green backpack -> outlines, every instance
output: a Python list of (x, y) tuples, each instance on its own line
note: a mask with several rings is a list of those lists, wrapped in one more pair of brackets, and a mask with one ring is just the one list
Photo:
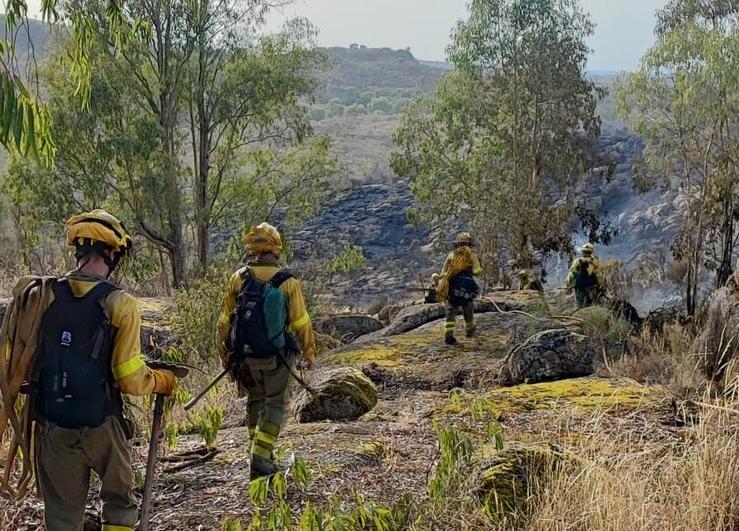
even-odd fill
[(268, 282), (261, 282), (252, 276), (247, 267), (242, 275), (244, 281), (242, 289), (238, 297), (232, 320), (230, 333), (232, 352), (238, 358), (248, 357), (253, 358), (267, 358), (289, 351), (299, 351), (295, 337), (288, 331), (287, 300), (280, 287), (283, 283), (294, 276), (289, 270), (280, 271)]

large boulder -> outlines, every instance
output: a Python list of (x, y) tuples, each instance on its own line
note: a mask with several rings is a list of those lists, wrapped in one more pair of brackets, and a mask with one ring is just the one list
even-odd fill
[(384, 328), (384, 323), (378, 319), (369, 315), (359, 314), (341, 314), (324, 318), (317, 322), (316, 327), (316, 331), (330, 336), (343, 342), (347, 343), (351, 342), (360, 337)]
[(310, 384), (315, 394), (303, 389), (299, 392), (294, 404), (295, 415), (300, 423), (315, 422), (325, 420), (344, 421), (355, 420), (374, 408), (378, 401), (378, 391), (372, 381), (359, 370), (354, 368), (340, 368), (322, 373), (312, 380)]
[(509, 519), (517, 516), (524, 517), (528, 515), (531, 509), (530, 504), (546, 486), (547, 481), (554, 477), (559, 469), (575, 460), (554, 445), (536, 444), (527, 444), (510, 442), (500, 451), (492, 444), (484, 446), (473, 456), (472, 463), (475, 470), (475, 491), (482, 499), (490, 515), (501, 515)]
[(709, 303), (704, 328), (694, 341), (691, 351), (697, 357), (699, 365), (705, 376), (711, 379), (725, 390), (739, 372), (736, 361), (739, 357), (739, 298), (735, 292), (728, 288), (723, 288), (716, 291), (712, 296)]
[(522, 383), (535, 383), (591, 375), (594, 371), (595, 348), (591, 340), (585, 336), (563, 328), (540, 332), (532, 336), (507, 355), (499, 376), (499, 382), (503, 385), (514, 385)]

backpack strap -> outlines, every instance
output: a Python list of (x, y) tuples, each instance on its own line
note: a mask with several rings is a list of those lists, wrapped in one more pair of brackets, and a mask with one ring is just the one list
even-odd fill
[(282, 284), (289, 279), (295, 276), (293, 272), (287, 269), (284, 269), (277, 272), (272, 278), (269, 282), (275, 289), (279, 289)]
[(74, 299), (74, 295), (72, 291), (67, 278), (63, 277), (57, 280), (54, 284), (52, 288), (54, 295), (55, 300), (69, 300)]
[(92, 289), (90, 289), (84, 297), (87, 298), (89, 297), (96, 301), (100, 301), (111, 292), (122, 289), (115, 284), (111, 282), (106, 280), (107, 281), (101, 281), (95, 285)]
[[(98, 360), (103, 350), (104, 342), (108, 333), (109, 323), (107, 316), (106, 316), (100, 328), (96, 334), (90, 355), (91, 359)], [(101, 303), (102, 299), (114, 291), (120, 290), (121, 288), (109, 281), (101, 281), (84, 296), (92, 298), (99, 303)]]

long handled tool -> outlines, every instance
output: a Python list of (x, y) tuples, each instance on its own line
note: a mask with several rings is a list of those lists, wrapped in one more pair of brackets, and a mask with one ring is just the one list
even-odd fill
[(200, 392), (188, 402), (184, 406), (184, 410), (188, 411), (194, 407), (203, 397), (229, 373), (230, 368), (226, 368), (217, 376)]
[[(141, 510), (139, 531), (148, 531), (149, 527), (150, 514), (152, 501), (152, 495), (155, 479), (157, 456), (157, 449), (161, 433), (163, 417), (165, 396), (161, 394), (156, 394), (153, 417), (147, 461), (146, 475)], [(172, 371), (178, 378), (182, 378), (188, 374), (188, 369), (184, 367), (157, 361), (154, 361), (146, 363), (153, 368), (162, 368)]]
[(157, 449), (162, 426), (163, 408), (165, 396), (157, 393), (155, 401), (154, 413), (151, 432), (151, 436), (148, 453), (146, 475), (143, 498), (141, 507), (140, 526), (140, 531), (148, 531), (151, 506), (151, 502), (154, 480), (157, 457)]

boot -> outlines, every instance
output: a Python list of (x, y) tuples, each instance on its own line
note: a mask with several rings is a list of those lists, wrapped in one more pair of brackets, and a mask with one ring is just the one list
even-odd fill
[(457, 342), (456, 338), (452, 335), (446, 335), (445, 338), (445, 344), (448, 345), (452, 345), (452, 346), (457, 344)]
[(250, 467), (250, 480), (255, 480), (262, 477), (266, 477), (274, 475), (280, 471), (280, 467), (274, 462), (255, 454), (251, 454)]
[(467, 328), (466, 333), (466, 337), (469, 338), (474, 338), (476, 334), (476, 327), (472, 326), (474, 327)]

